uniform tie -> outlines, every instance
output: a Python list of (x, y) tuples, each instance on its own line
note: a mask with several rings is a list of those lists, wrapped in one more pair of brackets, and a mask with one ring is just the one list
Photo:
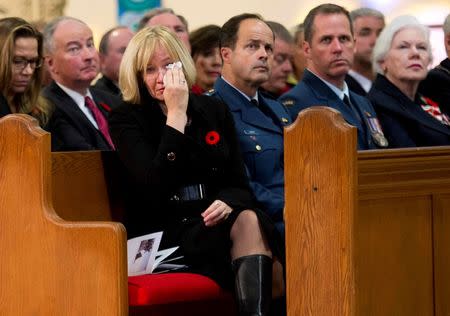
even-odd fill
[(263, 102), (261, 105), (257, 99), (251, 99), (251, 103), (255, 105), (262, 113), (276, 125), (279, 126), (279, 120), (276, 116)]
[(352, 104), (350, 100), (348, 95), (346, 94), (345, 93), (342, 101), (343, 101), (351, 110), (352, 111), (359, 122), (363, 122), (362, 121), (361, 117), (358, 111)]
[(349, 98), (345, 93), (344, 95), (343, 102), (350, 107), (351, 107), (351, 103)]
[(86, 96), (85, 99), (85, 104), (91, 112), (93, 115), (96, 122), (98, 126), (99, 130), (106, 140), (113, 150), (115, 147), (111, 139), (109, 132), (108, 123), (106, 119), (102, 113), (95, 104), (92, 99), (88, 96)]

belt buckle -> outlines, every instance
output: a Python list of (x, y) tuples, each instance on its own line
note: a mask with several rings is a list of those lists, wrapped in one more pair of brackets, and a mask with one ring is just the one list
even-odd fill
[(205, 185), (203, 184), (196, 184), (192, 185), (186, 186), (180, 189), (180, 194), (181, 200), (185, 201), (202, 200), (205, 198)]

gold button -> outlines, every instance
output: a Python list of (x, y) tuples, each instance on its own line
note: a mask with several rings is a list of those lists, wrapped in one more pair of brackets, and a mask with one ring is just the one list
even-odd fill
[(176, 157), (175, 153), (173, 152), (169, 152), (167, 155), (167, 159), (170, 161), (174, 161)]
[(257, 146), (255, 147), (257, 151), (259, 151), (263, 148), (259, 145), (255, 145)]
[(288, 123), (288, 119), (284, 117), (282, 119), (283, 124), (284, 123)]

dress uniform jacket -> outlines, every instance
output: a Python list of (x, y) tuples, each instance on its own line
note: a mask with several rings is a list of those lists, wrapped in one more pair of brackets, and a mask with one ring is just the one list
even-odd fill
[(448, 58), (441, 62), (438, 66), (430, 70), (425, 80), (422, 81), (419, 86), (419, 92), (429, 98), (438, 103), (441, 109), (445, 113), (450, 116), (450, 59)]
[(240, 145), (252, 189), (263, 210), (267, 212), (275, 223), (279, 231), (284, 234), (283, 212), (284, 206), (284, 166), (283, 127), (291, 123), (289, 113), (279, 102), (264, 97), (258, 93), (259, 107), (265, 107), (268, 115), (264, 115), (258, 107), (247, 99), (238, 91), (221, 78), (216, 80), (212, 95), (227, 104), (233, 116)]
[(419, 95), (416, 96), (416, 102), (412, 101), (384, 76), (378, 75), (368, 95), (378, 114), (379, 119), (391, 147), (439, 146), (450, 145), (450, 127), (443, 124), (422, 109), (420, 105)]
[[(98, 129), (93, 125), (71, 97), (67, 94), (53, 81), (50, 85), (44, 88), (41, 94), (53, 104), (55, 108), (48, 124), (48, 129), (52, 135), (52, 151), (91, 150), (111, 150), (110, 145)], [(93, 88), (89, 88), (91, 93), (97, 106), (106, 118), (110, 109), (118, 106), (120, 99), (108, 93)]]
[(353, 109), (344, 103), (335, 92), (330, 89), (322, 80), (308, 70), (305, 70), (303, 78), (295, 87), (285, 94), (280, 97), (278, 100), (290, 110), (292, 120), (296, 119), (299, 112), (304, 109), (314, 106), (327, 106), (338, 110), (346, 121), (357, 128), (358, 138), (358, 149), (362, 150), (367, 149), (376, 149), (378, 147), (374, 141), (374, 134), (383, 132), (377, 128), (377, 124), (370, 124), (377, 120), (375, 111), (369, 101), (365, 98), (349, 90), (350, 99)]
[[(164, 231), (161, 243), (162, 248), (178, 246), (191, 270), (211, 277), (226, 287), (233, 279), (230, 267), (230, 228), (239, 213), (246, 208), (255, 210), (269, 241), (275, 233), (275, 228), (269, 217), (256, 209), (256, 203), (250, 189), (236, 136), (232, 117), (226, 106), (214, 98), (190, 94), (187, 113), (189, 118), (184, 134), (166, 124), (166, 118), (156, 100), (147, 95), (141, 105), (124, 103), (110, 114), (109, 121), (111, 135), (119, 155), (130, 175), (136, 189), (131, 202), (131, 207), (127, 207), (125, 224), (129, 238), (157, 231)], [(226, 202), (233, 210), (227, 220), (212, 227), (205, 227), (201, 214), (216, 199)]]

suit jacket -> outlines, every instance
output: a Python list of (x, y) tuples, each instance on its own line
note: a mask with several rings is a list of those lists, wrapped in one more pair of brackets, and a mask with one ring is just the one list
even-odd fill
[(293, 121), (297, 118), (298, 113), (302, 110), (314, 106), (322, 105), (330, 107), (339, 111), (347, 122), (357, 128), (358, 136), (358, 149), (375, 149), (379, 147), (374, 142), (373, 134), (378, 131), (373, 130), (369, 121), (376, 120), (376, 114), (370, 102), (365, 98), (349, 90), (351, 102), (355, 108), (353, 110), (341, 100), (336, 93), (329, 88), (324, 82), (308, 70), (305, 70), (303, 78), (295, 87), (285, 94), (280, 97), (278, 100), (288, 107)]
[(215, 81), (214, 91), (210, 94), (227, 104), (233, 116), (239, 141), (251, 187), (258, 201), (275, 223), (279, 231), (283, 234), (284, 230), (283, 214), (284, 204), (284, 166), (283, 127), (291, 123), (290, 115), (286, 108), (277, 101), (263, 97), (258, 91), (259, 107), (265, 106), (271, 119), (266, 115), (234, 88), (221, 78)]
[[(55, 82), (53, 82), (43, 89), (41, 94), (53, 104), (55, 109), (48, 123), (48, 129), (52, 135), (52, 151), (100, 150), (111, 150), (110, 146), (100, 131), (96, 129), (70, 96), (63, 91)], [(115, 107), (119, 104), (120, 99), (112, 95), (94, 88), (90, 88), (91, 93), (97, 106), (106, 118), (110, 109)]]
[(366, 96), (367, 94), (367, 93), (361, 85), (355, 78), (348, 74), (347, 74), (345, 78), (345, 80), (348, 86), (349, 90), (350, 90), (362, 96)]
[(1, 94), (0, 95), (0, 117), (2, 117), (12, 113), (7, 102), (6, 98)]
[(385, 77), (379, 74), (376, 79), (368, 95), (374, 106), (391, 147), (404, 147), (427, 146), (450, 145), (450, 127), (443, 124), (422, 109), (418, 102), (419, 95), (417, 95), (415, 103), (405, 95), (393, 84)]
[(120, 96), (121, 94), (121, 92), (117, 85), (111, 80), (105, 76), (104, 75), (99, 79), (98, 79), (94, 86), (95, 88), (106, 92), (112, 94), (116, 96)]
[(434, 101), (438, 103), (441, 109), (445, 113), (450, 116), (450, 59), (448, 58), (441, 62), (438, 66), (430, 70), (425, 80), (423, 80), (419, 86), (419, 92), (423, 95), (430, 98)]

